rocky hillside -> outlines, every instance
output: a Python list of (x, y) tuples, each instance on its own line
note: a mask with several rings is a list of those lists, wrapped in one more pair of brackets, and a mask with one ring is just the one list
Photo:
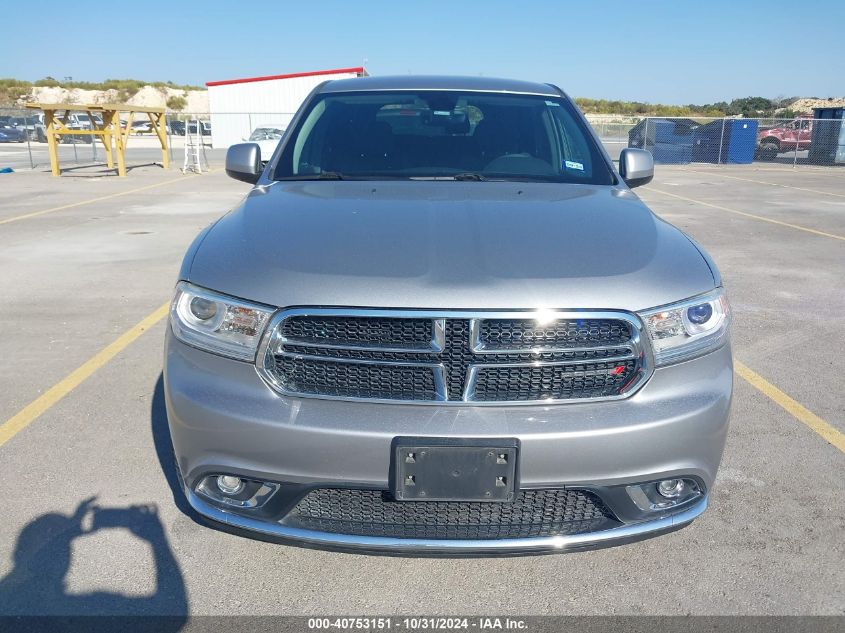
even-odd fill
[(21, 84), (12, 86), (3, 86), (0, 102), (0, 107), (19, 107), (28, 102), (85, 104), (126, 103), (133, 105), (147, 107), (166, 107), (172, 111), (203, 114), (208, 113), (208, 93), (205, 89), (173, 87), (164, 85), (141, 85), (130, 88), (93, 89), (80, 87), (48, 86), (29, 86)]
[(845, 107), (845, 97), (823, 99), (815, 98), (799, 98), (790, 104), (789, 109), (797, 113), (804, 114), (813, 114), (813, 108), (834, 108)]

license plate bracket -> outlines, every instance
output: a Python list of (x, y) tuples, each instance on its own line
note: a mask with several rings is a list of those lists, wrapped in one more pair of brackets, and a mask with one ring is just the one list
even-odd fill
[(391, 487), (395, 499), (401, 501), (460, 501), (505, 502), (513, 501), (518, 487), (518, 439), (471, 439), (400, 437), (393, 440), (391, 462)]

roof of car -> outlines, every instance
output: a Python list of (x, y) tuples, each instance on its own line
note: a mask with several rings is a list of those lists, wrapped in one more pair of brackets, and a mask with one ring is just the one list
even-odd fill
[(559, 90), (547, 84), (517, 80), (469, 76), (427, 76), (399, 75), (397, 76), (373, 76), (343, 79), (329, 81), (322, 85), (319, 91), (325, 93), (379, 90), (449, 90), (533, 94), (549, 96), (561, 96)]

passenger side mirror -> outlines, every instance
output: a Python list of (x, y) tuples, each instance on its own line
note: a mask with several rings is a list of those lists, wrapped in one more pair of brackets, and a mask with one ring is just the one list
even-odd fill
[(254, 143), (241, 143), (230, 146), (227, 151), (225, 163), (225, 170), (228, 176), (241, 181), (255, 184), (258, 180), (262, 171), (260, 146)]
[(619, 161), (619, 172), (628, 187), (632, 188), (647, 184), (653, 179), (654, 173), (654, 162), (651, 152), (641, 149), (627, 148), (622, 150)]

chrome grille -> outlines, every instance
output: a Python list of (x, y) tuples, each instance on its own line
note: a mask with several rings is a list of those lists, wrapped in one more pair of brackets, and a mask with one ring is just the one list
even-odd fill
[(623, 312), (492, 312), (305, 309), (286, 310), (274, 318), (258, 361), (259, 371), (269, 384), (285, 395), (416, 403), (488, 404), (578, 401), (627, 397), (647, 379), (649, 368), (646, 351), (641, 344), (639, 320)]

